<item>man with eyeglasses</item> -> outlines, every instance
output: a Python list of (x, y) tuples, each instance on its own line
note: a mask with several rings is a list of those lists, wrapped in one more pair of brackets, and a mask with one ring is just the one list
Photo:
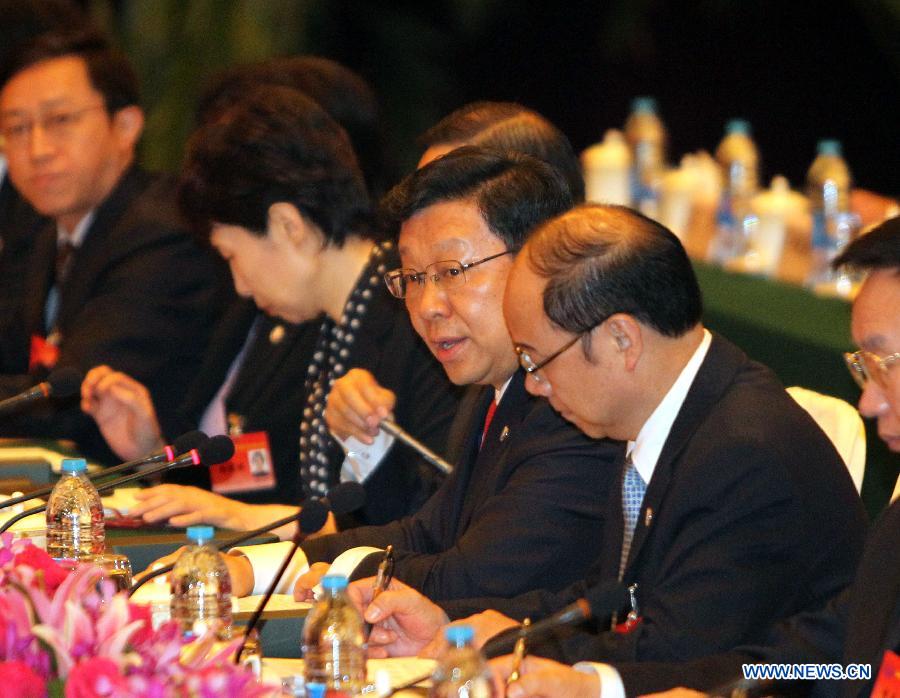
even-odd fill
[[(682, 244), (670, 231), (638, 213), (620, 206), (579, 206), (538, 228), (515, 260), (507, 285), (504, 314), (532, 393), (545, 397), (559, 413), (590, 435), (627, 441), (595, 565), (584, 580), (559, 593), (537, 592), (506, 600), (476, 599), (439, 604), (444, 613), (402, 588), (379, 596), (366, 611), (366, 620), (379, 623), (370, 640), (370, 652), (416, 651), (437, 634), (437, 625), (469, 609), (494, 609), (471, 617), (482, 642), (525, 618), (540, 619), (585, 596), (589, 587), (618, 583), (630, 589), (629, 603), (610, 616), (611, 609), (597, 609), (593, 622), (529, 645), (529, 654), (571, 661), (604, 662), (579, 673), (547, 659), (527, 661), (520, 680), (507, 689), (508, 696), (601, 696), (632, 695), (630, 669), (652, 671), (653, 664), (704, 656), (763, 638), (769, 624), (804, 609), (815, 608), (849, 584), (866, 530), (865, 513), (845, 466), (825, 434), (791, 398), (768, 369), (749, 360), (738, 348), (701, 326), (701, 292)], [(362, 603), (369, 601), (365, 582), (350, 591)]]
[[(533, 227), (570, 207), (571, 198), (564, 180), (549, 166), (534, 159), (470, 147), (458, 149), (412, 174), (389, 193), (383, 205), (384, 217), (399, 233), (398, 246), (402, 268), (386, 272), (385, 279), (391, 292), (405, 303), (413, 325), (456, 385), (471, 385), (448, 436), (454, 471), (416, 515), (382, 526), (358, 528), (304, 542), (280, 588), (290, 590), (301, 574), (296, 594), (304, 598), (329, 566), (357, 577), (373, 573), (387, 545), (393, 545), (396, 576), (438, 600), (487, 595), (504, 597), (539, 588), (558, 590), (584, 574), (603, 529), (606, 494), (616, 478), (613, 463), (622, 445), (587, 438), (553, 412), (545, 401), (528, 395), (502, 315), (503, 290), (512, 261)], [(371, 373), (356, 368), (334, 383), (325, 416), (332, 432), (342, 439), (352, 435), (368, 446), (382, 448), (378, 422), (391, 416), (397, 397), (376, 383)], [(240, 549), (249, 560), (227, 556), (237, 592), (249, 591), (251, 577), (257, 592), (262, 591), (290, 545), (277, 544)]]
[[(14, 316), (0, 320), (0, 397), (15, 394), (38, 381), (55, 367), (73, 365), (83, 370), (104, 362), (136, 376), (148, 385), (158, 406), (174, 405), (196, 369), (219, 304), (219, 288), (225, 288), (225, 270), (212, 255), (195, 244), (177, 213), (172, 184), (135, 167), (135, 148), (145, 120), (138, 102), (137, 80), (127, 60), (92, 30), (47, 32), (17, 48), (4, 64), (0, 82), (0, 126), (10, 179), (28, 203), (53, 222), (36, 233), (24, 280), (24, 304)], [(75, 438), (83, 451), (99, 458), (114, 459), (92, 421), (80, 413), (76, 398), (52, 415), (32, 414), (3, 426), (4, 434)]]

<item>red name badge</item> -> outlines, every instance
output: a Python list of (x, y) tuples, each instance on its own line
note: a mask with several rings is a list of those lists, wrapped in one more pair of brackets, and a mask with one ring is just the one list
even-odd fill
[(39, 335), (32, 335), (30, 343), (29, 370), (31, 372), (41, 368), (49, 370), (54, 368), (59, 358), (59, 346)]
[(235, 447), (235, 454), (229, 461), (210, 467), (210, 473), (213, 490), (218, 493), (246, 492), (273, 488), (275, 484), (274, 470), (268, 436), (265, 431), (246, 433), (232, 437)]
[(871, 694), (871, 698), (897, 698), (900, 694), (900, 655), (889, 650), (885, 652), (881, 666)]

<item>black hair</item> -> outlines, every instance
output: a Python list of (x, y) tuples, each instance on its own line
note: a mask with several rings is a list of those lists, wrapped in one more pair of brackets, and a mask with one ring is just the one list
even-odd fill
[(876, 269), (894, 269), (900, 274), (900, 217), (894, 217), (883, 222), (848, 245), (844, 250), (833, 262), (834, 268), (846, 266), (862, 271), (868, 271)]
[(0, 66), (4, 65), (12, 53), (21, 45), (48, 31), (71, 28), (79, 26), (89, 27), (89, 20), (83, 9), (72, 0), (0, 0), (0, 17), (4, 18), (0, 26)]
[(242, 99), (253, 86), (276, 85), (297, 89), (318, 103), (347, 133), (364, 175), (370, 194), (377, 196), (384, 192), (390, 177), (387, 168), (379, 105), (374, 92), (365, 80), (355, 72), (332, 60), (315, 56), (294, 56), (232, 66), (214, 75), (201, 93), (196, 110), (196, 123), (200, 126), (219, 120), (228, 109)]
[(506, 244), (507, 249), (515, 251), (521, 248), (527, 237), (536, 225), (570, 208), (572, 201), (569, 189), (559, 172), (544, 162), (526, 155), (510, 152), (506, 153), (474, 146), (464, 146), (448, 153), (409, 175), (386, 195), (382, 203), (380, 215), (382, 225), (390, 234), (396, 234), (401, 224), (419, 211), (439, 202), (471, 199), (477, 206), (490, 230)]
[(183, 212), (202, 234), (208, 234), (211, 222), (239, 225), (258, 235), (266, 235), (270, 205), (280, 202), (290, 203), (321, 230), (327, 243), (341, 247), (349, 233), (368, 237), (369, 199), (352, 149), (344, 130), (314, 102), (296, 90), (282, 87), (262, 86), (252, 90), (228, 110), (224, 119), (201, 127), (191, 137), (181, 178), (179, 199)]
[(692, 265), (679, 239), (662, 225), (633, 210), (621, 206), (586, 204), (550, 221), (535, 231), (526, 248), (527, 260), (534, 272), (548, 280), (543, 295), (543, 305), (546, 316), (559, 328), (574, 334), (587, 332), (615, 313), (627, 313), (665, 336), (676, 337), (683, 335), (700, 321), (702, 313), (702, 297)]
[(111, 45), (103, 35), (94, 29), (82, 26), (73, 30), (56, 30), (43, 33), (17, 47), (8, 58), (0, 71), (0, 86), (4, 86), (17, 74), (41, 62), (68, 56), (76, 56), (84, 60), (92, 87), (101, 94), (109, 114), (115, 114), (119, 109), (139, 104), (139, 89), (137, 76), (125, 54)]
[(585, 185), (579, 161), (567, 136), (540, 114), (517, 103), (480, 101), (463, 106), (445, 117), (418, 138), (423, 148), (443, 144), (462, 143), (524, 153), (545, 161), (559, 170), (568, 184), (574, 203), (583, 202), (585, 197)]

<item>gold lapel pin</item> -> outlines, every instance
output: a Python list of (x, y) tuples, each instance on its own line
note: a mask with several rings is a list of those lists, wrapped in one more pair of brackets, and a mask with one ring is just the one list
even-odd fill
[(285, 330), (283, 325), (280, 324), (275, 326), (270, 330), (269, 337), (269, 341), (273, 344), (277, 344), (281, 342), (285, 334)]
[(501, 443), (505, 441), (509, 438), (510, 432), (508, 426), (504, 426), (501, 432), (499, 439)]
[(645, 527), (649, 527), (652, 522), (654, 514), (652, 508), (647, 507), (645, 514)]

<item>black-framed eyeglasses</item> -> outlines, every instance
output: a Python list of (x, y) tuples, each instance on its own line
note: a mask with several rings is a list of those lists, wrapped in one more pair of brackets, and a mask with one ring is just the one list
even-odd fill
[(539, 362), (534, 361), (526, 349), (519, 345), (514, 346), (521, 367), (538, 383), (543, 383), (549, 386), (549, 382), (537, 372), (561, 355), (575, 344), (580, 339), (593, 330), (593, 327), (578, 334), (557, 350)]
[(413, 269), (403, 268), (390, 271), (384, 274), (384, 280), (391, 294), (398, 298), (403, 299), (410, 293), (423, 288), (427, 280), (448, 289), (463, 286), (466, 282), (466, 270), (507, 254), (511, 254), (513, 250), (507, 250), (469, 263), (463, 263), (457, 260), (444, 260), (435, 262), (425, 267), (424, 271), (417, 271)]
[(866, 383), (870, 380), (874, 381), (879, 387), (885, 387), (887, 383), (888, 373), (892, 365), (900, 362), (900, 351), (884, 357), (865, 350), (844, 353), (845, 361), (852, 376), (861, 389), (865, 389)]

